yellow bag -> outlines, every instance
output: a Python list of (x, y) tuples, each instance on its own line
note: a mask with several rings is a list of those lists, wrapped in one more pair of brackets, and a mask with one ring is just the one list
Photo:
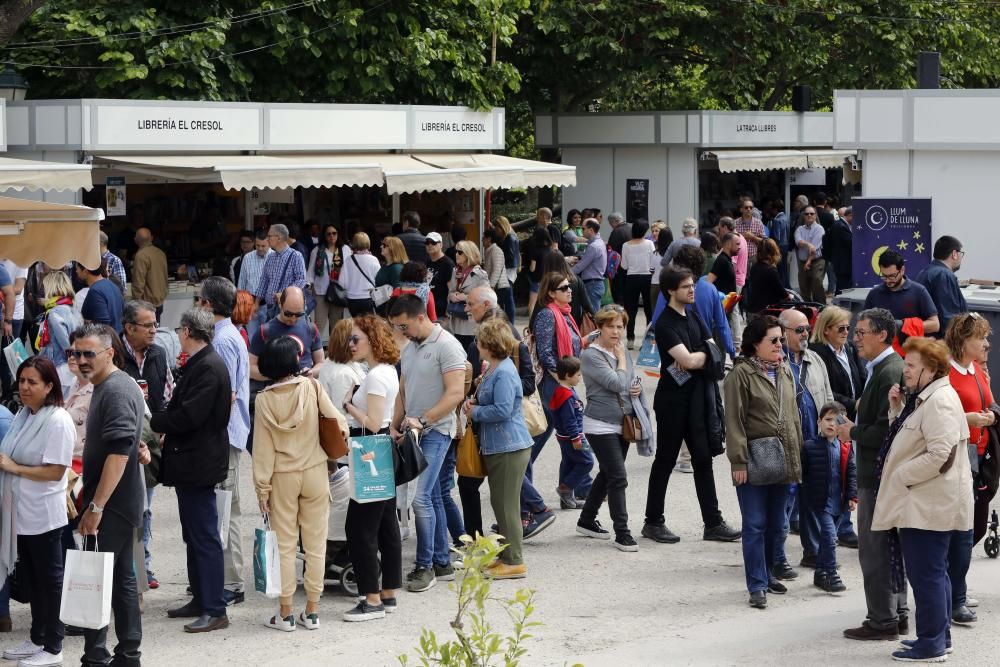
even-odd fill
[(530, 436), (535, 437), (543, 433), (548, 427), (547, 419), (543, 410), (541, 401), (539, 396), (540, 392), (536, 389), (534, 393), (522, 399), (522, 410), (525, 423)]
[(467, 477), (480, 478), (485, 478), (487, 474), (484, 460), (479, 448), (477, 436), (470, 420), (466, 427), (464, 434), (458, 445), (457, 452), (456, 468), (459, 475)]

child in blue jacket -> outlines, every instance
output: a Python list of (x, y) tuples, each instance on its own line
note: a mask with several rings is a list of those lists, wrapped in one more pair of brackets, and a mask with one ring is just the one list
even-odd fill
[(590, 474), (593, 467), (593, 457), (583, 432), (583, 404), (575, 389), (582, 379), (580, 359), (573, 356), (565, 356), (557, 361), (556, 372), (559, 384), (554, 391), (549, 405), (556, 437), (562, 452), (559, 479), (563, 481), (557, 488), (561, 509), (581, 509), (583, 503), (576, 500), (577, 494), (581, 494), (581, 489), (588, 491), (591, 483)]
[(841, 442), (836, 435), (839, 423), (846, 415), (846, 410), (841, 403), (834, 401), (823, 406), (819, 413), (818, 438), (803, 444), (802, 461), (803, 478), (800, 501), (808, 503), (820, 525), (819, 550), (813, 584), (826, 592), (839, 592), (847, 590), (837, 571), (836, 553), (837, 537), (837, 523), (842, 512), (854, 510), (857, 504), (857, 481), (855, 457), (851, 441)]

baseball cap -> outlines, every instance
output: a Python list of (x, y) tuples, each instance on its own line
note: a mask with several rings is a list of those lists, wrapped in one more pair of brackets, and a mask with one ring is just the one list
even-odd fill
[(431, 232), (426, 235), (425, 240), (425, 244), (429, 243), (438, 244), (442, 244), (442, 238), (440, 234), (436, 232)]

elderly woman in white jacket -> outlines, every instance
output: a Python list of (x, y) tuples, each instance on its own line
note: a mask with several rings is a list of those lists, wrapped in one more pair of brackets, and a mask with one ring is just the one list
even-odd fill
[(950, 623), (952, 598), (948, 569), (949, 551), (963, 533), (971, 529), (973, 517), (972, 477), (968, 456), (969, 430), (961, 401), (949, 381), (949, 353), (943, 342), (924, 338), (909, 338), (903, 347), (906, 354), (903, 378), (910, 398), (904, 401), (902, 389), (896, 384), (889, 392), (891, 425), (876, 464), (876, 503), (871, 530), (889, 531), (894, 591), (902, 588), (903, 568), (913, 590), (916, 609), (916, 640), (903, 640), (904, 649), (893, 653), (894, 660), (941, 662), (951, 649)]

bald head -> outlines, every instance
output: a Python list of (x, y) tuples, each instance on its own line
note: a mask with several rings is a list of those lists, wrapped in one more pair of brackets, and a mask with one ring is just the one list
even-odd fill
[[(290, 286), (281, 292), (279, 299), (280, 311), (277, 318), (284, 323), (290, 325), (294, 324), (299, 319), (305, 316), (305, 304), (303, 291), (299, 288), (295, 286)], [(286, 315), (291, 312), (292, 316)]]
[(810, 331), (808, 318), (801, 312), (795, 309), (789, 309), (782, 312), (778, 318), (783, 330), (787, 345), (790, 351), (796, 354), (800, 354), (804, 350), (808, 348), (808, 339)]
[(141, 227), (136, 231), (135, 238), (135, 242), (140, 247), (148, 246), (152, 241), (152, 234), (150, 229), (146, 227)]

